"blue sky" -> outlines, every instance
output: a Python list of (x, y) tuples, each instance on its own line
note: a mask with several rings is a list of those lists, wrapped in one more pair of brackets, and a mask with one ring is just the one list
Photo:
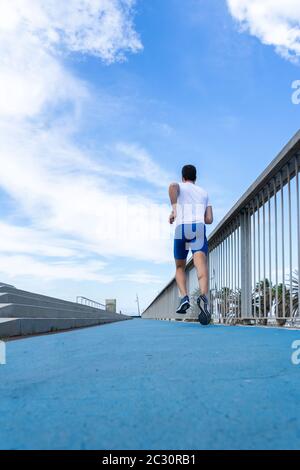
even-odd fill
[[(0, 47), (2, 52), (0, 106), (0, 162), (3, 170), (0, 179), (0, 279), (23, 288), (71, 299), (81, 294), (100, 301), (112, 297), (118, 298), (118, 308), (127, 313), (136, 311), (135, 294), (139, 294), (143, 308), (173, 275), (172, 234), (167, 223), (168, 207), (167, 184), (179, 176), (182, 164), (195, 163), (199, 172), (199, 182), (210, 194), (218, 221), (281, 149), (299, 128), (300, 107), (291, 103), (292, 83), (300, 77), (298, 58), (300, 54), (300, 9), (295, 0), (280, 1), (256, 0), (137, 0), (73, 0), (66, 5), (50, 1), (32, 1), (30, 19), (25, 7), (17, 9), (15, 0), (4, 2), (3, 19), (0, 24)], [(156, 236), (149, 236), (149, 227), (158, 226)], [(126, 212), (117, 212), (122, 204), (126, 205)]]

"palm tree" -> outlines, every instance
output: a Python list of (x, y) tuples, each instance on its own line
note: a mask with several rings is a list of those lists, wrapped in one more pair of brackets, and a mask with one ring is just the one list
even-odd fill
[(223, 287), (216, 291), (214, 296), (215, 304), (216, 302), (218, 312), (225, 322), (229, 319), (236, 319), (240, 317), (241, 295), (241, 289), (232, 289), (228, 287)]
[(217, 291), (216, 296), (218, 308), (219, 312), (224, 320), (226, 320), (226, 318), (230, 312), (230, 308), (231, 302), (230, 300), (231, 296), (231, 292), (230, 288), (226, 287), (223, 287)]
[[(282, 282), (276, 286), (273, 286), (268, 279), (266, 279), (257, 283), (252, 295), (252, 306), (255, 317), (264, 316), (258, 321), (262, 324), (266, 325), (269, 317), (272, 311), (272, 307), (274, 306), (276, 317), (276, 321), (279, 326), (284, 326), (287, 320), (290, 316), (290, 287), (287, 282), (284, 287)], [(292, 283), (293, 307), (293, 317), (298, 311), (298, 274), (295, 272)]]
[[(276, 321), (279, 326), (284, 326), (286, 323), (287, 319), (291, 316), (290, 313), (290, 290), (287, 286), (286, 284), (284, 287), (283, 283), (278, 284), (277, 289), (274, 286), (275, 305)], [(276, 292), (277, 290), (277, 294), (276, 296)]]
[(292, 292), (292, 304), (293, 308), (292, 313), (294, 318), (299, 315), (299, 277), (298, 270), (294, 270), (290, 287), (290, 291)]
[(267, 277), (266, 279), (261, 281), (256, 284), (255, 288), (252, 293), (252, 309), (254, 312), (254, 316), (259, 318), (259, 323), (266, 325), (268, 320), (267, 319), (271, 312), (274, 296), (272, 285)]

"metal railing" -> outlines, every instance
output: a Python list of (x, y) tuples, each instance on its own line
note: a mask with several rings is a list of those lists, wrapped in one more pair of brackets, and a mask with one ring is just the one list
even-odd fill
[[(224, 218), (209, 237), (210, 305), (215, 322), (226, 323), (247, 322), (263, 324), (274, 323), (281, 325), (300, 321), (299, 308), (300, 289), (299, 282), (300, 262), (300, 208), (299, 185), (300, 151), (300, 130), (235, 205)], [(143, 316), (147, 318), (178, 319), (174, 312), (178, 298), (175, 280), (172, 280), (145, 311)], [(187, 267), (188, 287), (197, 286), (194, 265), (191, 261)]]
[(252, 186), (211, 235), (209, 239), (210, 295), (211, 309), (216, 320), (224, 322), (232, 322), (242, 320), (254, 320), (262, 324), (267, 324), (269, 320), (283, 326), (286, 322), (299, 320), (299, 307), (298, 302), (300, 290), (298, 275), (300, 266), (300, 218), (299, 179), (300, 157), (300, 131), (284, 149)]
[(103, 304), (88, 298), (81, 296), (77, 296), (76, 298), (76, 302), (83, 305), (103, 310), (107, 309), (105, 308), (107, 307)]

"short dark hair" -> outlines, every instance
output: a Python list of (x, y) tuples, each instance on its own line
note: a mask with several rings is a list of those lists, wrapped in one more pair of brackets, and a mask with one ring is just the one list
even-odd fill
[(186, 180), (195, 182), (197, 178), (197, 171), (195, 166), (191, 165), (185, 165), (182, 169), (182, 178)]

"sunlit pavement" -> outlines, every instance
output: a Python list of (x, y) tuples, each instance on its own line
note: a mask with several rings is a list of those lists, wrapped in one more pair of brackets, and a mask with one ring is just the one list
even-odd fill
[(300, 448), (300, 366), (291, 365), (292, 342), (300, 338), (300, 332), (275, 329), (212, 326), (204, 328), (197, 324), (160, 322), (145, 320), (135, 320), (54, 335), (31, 338), (7, 343), (7, 365), (0, 366), (0, 449), (231, 449), (251, 449)]

